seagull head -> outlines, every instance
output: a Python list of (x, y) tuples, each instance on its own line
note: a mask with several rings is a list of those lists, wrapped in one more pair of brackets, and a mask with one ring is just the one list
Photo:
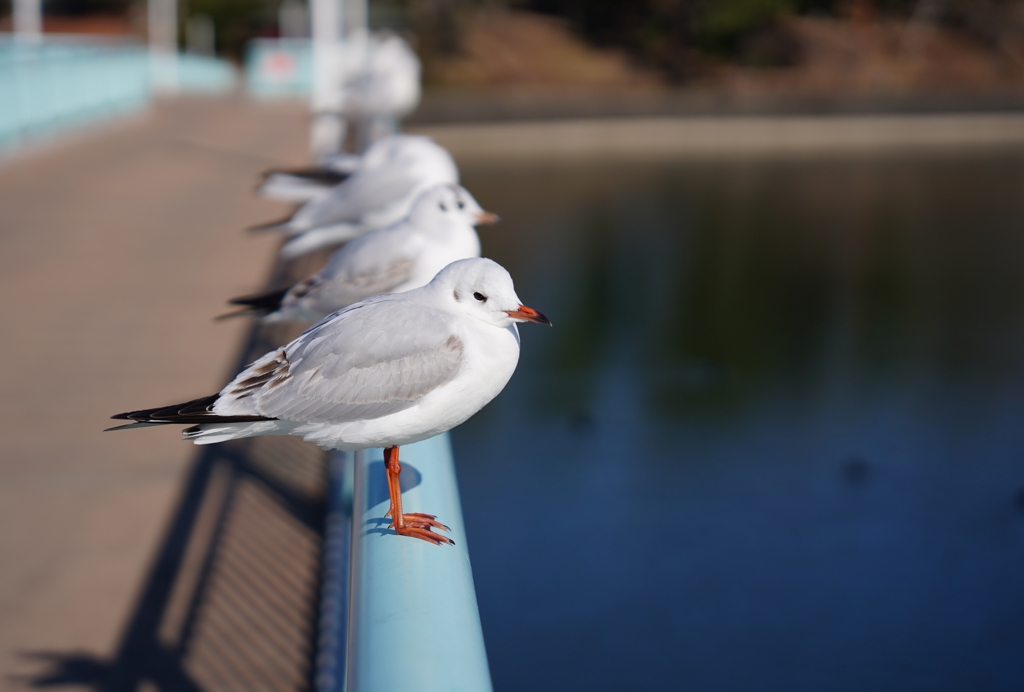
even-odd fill
[(502, 266), (487, 258), (472, 258), (453, 262), (439, 272), (430, 284), (446, 301), (450, 301), (454, 310), (500, 328), (506, 328), (515, 323), (529, 321), (551, 326), (551, 322), (539, 312), (522, 304), (515, 291), (511, 276)]
[(485, 223), (495, 223), (500, 219), (497, 215), (483, 210), (470, 193), (463, 187), (453, 184), (439, 184), (424, 191), (417, 199), (410, 213), (410, 220), (418, 226), (430, 228), (448, 228), (454, 225), (471, 227)]

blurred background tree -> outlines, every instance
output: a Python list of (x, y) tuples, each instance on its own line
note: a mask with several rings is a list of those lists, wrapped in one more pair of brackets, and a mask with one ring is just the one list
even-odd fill
[(278, 32), (278, 12), (281, 4), (280, 0), (179, 0), (181, 17), (185, 17), (200, 14), (210, 17), (215, 27), (216, 52), (222, 56), (240, 61), (244, 56), (245, 45), (250, 40), (257, 37), (276, 36)]
[[(609, 87), (633, 82), (682, 84), (728, 78), (720, 68), (762, 69), (816, 66), (818, 87), (825, 90), (830, 82), (828, 72), (842, 71), (844, 64), (860, 63), (861, 74), (834, 82), (834, 90), (879, 86), (869, 63), (887, 60), (883, 88), (935, 85), (957, 82), (1004, 86), (1024, 79), (1024, 0), (385, 0), (370, 2), (371, 27), (394, 29), (409, 38), (425, 63), (427, 82), (457, 86), (552, 84)], [(208, 15), (215, 29), (217, 54), (242, 59), (246, 42), (255, 37), (277, 35), (281, 0), (179, 0), (183, 28), (188, 16)], [(145, 17), (145, 0), (43, 0), (47, 17), (79, 17), (94, 15)], [(0, 16), (10, 13), (11, 0), (0, 0)], [(143, 22), (133, 21), (134, 31), (141, 34)], [(907, 28), (926, 27), (915, 37)]]
[(780, 23), (782, 19), (796, 15), (844, 16), (878, 12), (906, 14), (912, 10), (915, 0), (744, 0), (525, 0), (516, 6), (568, 19), (584, 37), (600, 45), (621, 47), (646, 64), (663, 69), (677, 82), (691, 75), (700, 58), (736, 59), (758, 66), (784, 66), (794, 63), (798, 56), (796, 46)]

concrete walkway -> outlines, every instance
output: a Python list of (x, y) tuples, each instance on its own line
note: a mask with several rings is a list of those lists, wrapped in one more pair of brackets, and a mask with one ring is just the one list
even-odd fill
[(27, 680), (45, 666), (40, 654), (78, 652), (95, 657), (111, 656), (178, 491), (180, 478), (195, 449), (180, 441), (177, 428), (101, 434), (111, 413), (206, 395), (223, 385), (247, 326), (245, 322), (214, 324), (210, 318), (223, 310), (225, 298), (259, 288), (266, 279), (277, 239), (243, 234), (244, 226), (283, 215), (285, 206), (259, 200), (251, 191), (258, 172), (272, 164), (305, 162), (306, 115), (301, 104), (257, 104), (231, 99), (170, 101), (143, 115), (5, 162), (0, 171), (0, 315), (4, 327), (0, 386), (0, 689), (29, 689)]

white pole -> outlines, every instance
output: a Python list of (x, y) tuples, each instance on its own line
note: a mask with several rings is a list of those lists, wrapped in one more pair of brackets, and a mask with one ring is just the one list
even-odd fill
[(177, 90), (177, 43), (178, 23), (177, 0), (148, 0), (148, 32), (152, 86), (157, 92), (172, 93)]
[(368, 29), (368, 11), (367, 0), (344, 0), (345, 4), (345, 14), (346, 18), (345, 27), (345, 32), (347, 36), (360, 33), (366, 33)]
[[(349, 61), (347, 75), (350, 81), (357, 81), (367, 70), (370, 57), (371, 44), (368, 26), (368, 9), (367, 0), (343, 0), (346, 14), (345, 31), (345, 39), (349, 47), (346, 53)], [(366, 118), (350, 115), (348, 125), (354, 129), (352, 140), (354, 152), (361, 153), (373, 142), (371, 121)]]
[(343, 57), (341, 41), (342, 37), (343, 0), (310, 0), (313, 61), (313, 88), (311, 98), (312, 121), (311, 126), (311, 149), (314, 156), (321, 157), (341, 150), (345, 134), (344, 122), (340, 112), (342, 104)]
[(14, 0), (13, 15), (13, 25), (15, 38), (20, 41), (35, 43), (41, 41), (43, 29), (42, 20), (42, 0)]

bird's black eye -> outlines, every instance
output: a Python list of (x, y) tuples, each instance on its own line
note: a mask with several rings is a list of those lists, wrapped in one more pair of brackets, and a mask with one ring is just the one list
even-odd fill
[(478, 292), (474, 292), (473, 297), (478, 301), (483, 302), (487, 300), (486, 296)]
[(464, 209), (465, 205), (463, 201), (462, 202), (461, 200), (457, 202), (457, 206), (460, 210)]
[(447, 209), (446, 205), (442, 202), (438, 204), (441, 211), (445, 212), (448, 210)]

